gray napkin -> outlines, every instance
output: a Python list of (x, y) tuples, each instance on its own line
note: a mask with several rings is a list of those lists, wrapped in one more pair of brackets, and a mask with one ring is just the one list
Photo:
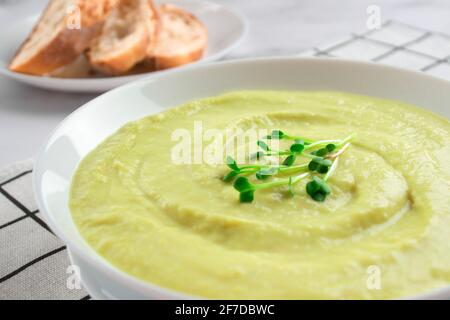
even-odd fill
[(89, 297), (84, 290), (73, 288), (73, 285), (67, 285), (69, 277), (73, 275), (68, 267), (69, 263), (64, 243), (55, 236), (43, 221), (34, 201), (31, 178), (32, 161), (29, 160), (15, 164), (0, 171), (0, 299), (88, 299)]
[[(25, 161), (0, 170), (0, 299), (90, 299), (83, 289), (69, 289), (67, 283), (72, 274), (68, 268), (69, 262), (64, 244), (52, 233), (43, 221), (34, 201), (31, 180), (32, 161)], [(303, 56), (343, 57), (378, 62), (421, 71), (450, 80), (450, 36), (416, 28), (398, 22), (390, 21), (383, 25), (381, 29), (352, 35), (333, 43), (315, 48), (301, 54)]]

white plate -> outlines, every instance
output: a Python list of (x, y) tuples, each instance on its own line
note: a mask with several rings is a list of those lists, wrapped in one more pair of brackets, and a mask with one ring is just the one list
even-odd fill
[[(129, 121), (162, 111), (168, 108), (190, 100), (239, 89), (329, 90), (338, 90), (399, 100), (419, 106), (450, 118), (450, 83), (423, 74), (370, 63), (328, 59), (300, 58), (276, 58), (233, 61), (198, 66), (138, 81), (111, 91), (91, 101), (73, 113), (54, 131), (38, 156), (34, 170), (34, 186), (39, 207), (46, 221), (57, 235), (67, 244), (74, 262), (81, 267), (82, 280), (95, 297), (124, 298), (178, 298), (187, 296), (146, 283), (120, 271), (104, 260), (88, 246), (78, 233), (71, 217), (68, 205), (68, 198), (70, 181), (80, 160), (105, 138)], [(420, 297), (431, 298), (450, 298), (450, 286)]]
[(231, 51), (245, 36), (248, 26), (246, 19), (241, 13), (231, 8), (219, 4), (201, 0), (156, 0), (155, 3), (171, 3), (179, 6), (193, 13), (204, 23), (208, 30), (208, 46), (203, 58), (191, 64), (168, 70), (129, 76), (96, 78), (88, 79), (63, 79), (35, 76), (12, 72), (8, 69), (8, 65), (16, 51), (27, 36), (45, 7), (47, 0), (23, 0), (19, 1), (13, 1), (0, 5), (0, 61), (0, 73), (18, 81), (38, 87), (54, 90), (72, 92), (102, 92), (140, 78), (168, 73), (176, 69), (185, 68), (195, 64), (216, 60), (221, 58)]

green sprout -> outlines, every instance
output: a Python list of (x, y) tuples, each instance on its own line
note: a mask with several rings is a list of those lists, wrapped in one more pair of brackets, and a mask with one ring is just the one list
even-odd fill
[[(298, 136), (289, 135), (280, 130), (273, 130), (271, 134), (265, 139), (278, 139), (293, 140), (293, 142), (287, 150), (272, 150), (267, 143), (262, 140), (257, 140), (257, 145), (262, 149), (251, 157), (258, 160), (266, 156), (285, 157), (281, 165), (259, 164), (257, 163), (243, 166), (239, 166), (233, 158), (228, 156), (226, 160), (228, 166), (231, 171), (223, 177), (223, 181), (231, 181), (236, 178), (234, 182), (234, 187), (240, 194), (239, 198), (241, 202), (252, 202), (254, 198), (254, 194), (257, 190), (277, 187), (282, 186), (287, 186), (290, 194), (294, 197), (294, 187), (298, 182), (311, 175), (311, 180), (306, 185), (306, 193), (314, 200), (322, 203), (331, 192), (331, 188), (328, 186), (327, 181), (336, 169), (340, 155), (348, 149), (351, 140), (355, 137), (354, 133), (342, 139), (326, 140), (319, 140), (315, 141)], [(257, 183), (252, 183), (245, 175), (251, 175), (255, 173), (255, 177), (258, 181), (273, 179), (272, 181)], [(297, 163), (302, 158), (310, 159), (309, 162)], [(291, 175), (286, 178), (275, 178), (280, 175)]]
[(289, 177), (288, 188), (288, 190), (291, 196), (293, 197), (295, 194), (293, 189), (292, 178), (293, 177)]
[(331, 190), (324, 180), (316, 176), (314, 176), (312, 180), (313, 181), (308, 182), (306, 186), (306, 192), (310, 195), (312, 199), (319, 202), (323, 202), (326, 198), (331, 192)]
[(271, 167), (268, 165), (262, 165), (258, 164), (243, 166), (239, 167), (236, 162), (232, 157), (228, 156), (227, 157), (226, 162), (227, 166), (232, 170), (221, 179), (224, 181), (230, 181), (234, 179), (237, 176), (241, 174), (251, 174), (256, 172), (264, 168)]
[(286, 179), (280, 179), (273, 181), (264, 183), (254, 184), (249, 181), (247, 177), (238, 177), (235, 181), (233, 185), (236, 190), (241, 194), (239, 198), (241, 202), (252, 202), (254, 198), (254, 192), (258, 190), (272, 188), (287, 185), (289, 185), (289, 188), (292, 189), (292, 187), (303, 179), (307, 177), (310, 173), (304, 173), (294, 177), (290, 177)]
[(281, 166), (265, 164), (256, 164), (243, 166), (239, 167), (236, 162), (232, 157), (228, 156), (226, 162), (227, 160), (227, 166), (232, 170), (224, 176), (222, 180), (227, 182), (233, 180), (237, 176), (243, 174), (251, 174), (255, 173), (257, 179), (264, 180), (272, 176), (276, 175), (280, 173), (290, 173), (303, 172), (308, 170), (307, 164), (298, 165), (294, 166)]
[(258, 160), (262, 159), (265, 155), (266, 154), (262, 151), (259, 151), (255, 153), (250, 156), (251, 161), (252, 160), (256, 160), (254, 159)]
[(306, 190), (307, 194), (311, 196), (312, 199), (319, 202), (323, 202), (326, 198), (331, 192), (331, 188), (328, 186), (327, 181), (335, 170), (338, 164), (338, 158), (336, 158), (331, 167), (323, 179), (313, 175), (312, 181), (308, 182), (306, 186)]
[(319, 149), (315, 151), (325, 149), (321, 152), (324, 152), (329, 153), (342, 146), (353, 139), (356, 135), (357, 134), (353, 133), (343, 138), (345, 139), (337, 140), (321, 140), (313, 142), (306, 146), (305, 147), (306, 150), (311, 149)]
[(288, 166), (292, 166), (294, 163), (296, 159), (296, 155), (294, 154), (292, 154), (287, 157), (286, 157), (282, 163), (283, 165)]
[(279, 170), (277, 167), (271, 167), (267, 168), (263, 168), (257, 171), (256, 174), (256, 178), (260, 180), (263, 180), (268, 179), (268, 178), (277, 174)]
[(324, 147), (310, 153), (319, 157), (323, 157), (330, 153), (336, 149), (336, 145), (332, 143), (329, 143)]
[(319, 173), (323, 173), (321, 174), (327, 173), (332, 164), (332, 161), (321, 157), (316, 157), (312, 159), (308, 166), (309, 170), (318, 172)]
[(270, 149), (268, 145), (263, 141), (262, 140), (258, 140), (257, 143), (258, 146), (265, 151), (270, 151)]
[(290, 146), (290, 151), (296, 153), (301, 153), (305, 148), (304, 141), (302, 140), (295, 140), (295, 143)]
[(267, 136), (266, 135), (266, 139), (283, 139), (285, 136), (284, 132), (283, 132), (280, 130), (273, 130), (271, 134)]
[(289, 135), (280, 130), (273, 130), (271, 134), (266, 136), (266, 139), (276, 139), (283, 140), (281, 139), (288, 140), (301, 140), (305, 142), (305, 144), (308, 144), (312, 142), (313, 141), (304, 137), (299, 136), (295, 136)]

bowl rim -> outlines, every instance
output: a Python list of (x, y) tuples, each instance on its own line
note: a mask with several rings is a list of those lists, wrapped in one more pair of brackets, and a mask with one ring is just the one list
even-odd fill
[[(108, 276), (112, 277), (122, 285), (147, 296), (152, 292), (158, 292), (170, 299), (208, 299), (204, 297), (199, 297), (157, 285), (153, 283), (142, 280), (125, 272), (114, 266), (98, 254), (93, 255), (86, 251), (62, 231), (49, 213), (44, 201), (42, 191), (39, 186), (39, 177), (41, 173), (45, 157), (47, 147), (59, 129), (65, 125), (77, 114), (88, 108), (106, 96), (117, 93), (119, 91), (126, 91), (145, 82), (152, 82), (154, 78), (146, 77), (128, 83), (108, 91), (87, 102), (71, 113), (56, 126), (47, 137), (37, 153), (33, 167), (32, 178), (32, 183), (34, 191), (34, 196), (37, 203), (38, 207), (46, 222), (54, 233), (65, 243), (72, 253), (82, 258), (85, 262), (103, 272)], [(348, 67), (357, 66), (365, 68), (385, 69), (387, 71), (402, 73), (406, 76), (413, 77), (417, 77), (446, 86), (450, 89), (450, 82), (421, 72), (409, 70), (403, 68), (375, 63), (349, 59), (337, 58), (305, 57), (293, 56), (295, 57), (267, 57), (249, 58), (230, 60), (213, 63), (195, 65), (189, 68), (184, 68), (175, 72), (180, 76), (187, 72), (203, 71), (210, 68), (257, 63), (275, 63), (273, 62), (288, 63), (305, 62), (323, 64), (335, 64), (348, 65)], [(448, 299), (450, 296), (450, 283), (446, 286), (434, 289), (422, 293), (404, 297), (399, 297), (394, 299)], [(160, 75), (160, 77), (172, 76), (173, 72)]]

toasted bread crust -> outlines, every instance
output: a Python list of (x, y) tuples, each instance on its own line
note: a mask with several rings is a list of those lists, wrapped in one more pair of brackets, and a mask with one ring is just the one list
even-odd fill
[(148, 42), (144, 40), (133, 47), (126, 51), (124, 51), (111, 57), (106, 60), (97, 60), (93, 59), (91, 55), (88, 54), (89, 60), (93, 68), (98, 71), (105, 74), (110, 75), (121, 75), (125, 73), (131, 69), (131, 68), (145, 57), (145, 53), (147, 49)]
[(38, 75), (43, 75), (51, 72), (74, 61), (89, 45), (90, 41), (95, 35), (98, 29), (98, 25), (97, 27), (83, 28), (78, 30), (72, 29), (74, 30), (65, 29), (44, 48), (25, 62), (14, 66), (13, 62), (10, 66), (10, 70), (17, 72)]
[[(157, 29), (157, 16), (152, 0), (121, 0), (116, 10), (122, 10), (126, 5), (131, 6), (135, 5), (136, 14), (132, 15), (138, 20), (134, 21), (135, 27), (129, 35), (137, 38), (132, 40), (130, 45), (126, 43), (118, 48), (115, 49), (111, 52), (102, 52), (101, 43), (109, 37), (113, 37), (108, 30), (109, 21), (106, 21), (102, 31), (94, 41), (87, 55), (90, 63), (94, 69), (108, 75), (120, 75), (125, 74), (133, 68), (133, 66), (142, 61), (147, 55), (147, 51), (149, 47), (154, 46)], [(112, 20), (118, 19), (114, 13), (108, 18)], [(119, 39), (116, 41), (120, 42), (123, 40)]]
[(160, 13), (158, 7), (154, 4), (152, 0), (149, 0), (149, 4), (152, 11), (152, 15), (150, 20), (147, 26), (149, 31), (150, 38), (149, 39), (149, 43), (147, 47), (147, 51), (146, 55), (148, 56), (148, 55), (155, 47), (157, 43), (158, 35), (161, 30), (161, 24)]
[(168, 55), (164, 56), (162, 55), (154, 58), (154, 65), (156, 70), (162, 70), (172, 68), (193, 62), (198, 60), (202, 58), (205, 48), (198, 48), (197, 50), (189, 52), (184, 54), (174, 55), (172, 56)]
[(78, 5), (81, 13), (82, 23), (83, 27), (89, 27), (95, 25), (99, 22), (104, 21), (111, 11), (111, 10), (115, 8), (119, 2), (119, 0), (78, 0)]
[[(156, 45), (150, 52), (148, 56), (156, 70), (168, 69), (189, 63), (197, 60), (202, 57), (207, 44), (207, 28), (194, 15), (172, 4), (164, 4), (159, 7), (159, 11), (161, 23)], [(185, 21), (185, 27), (181, 30), (170, 30), (171, 27), (166, 19), (168, 15), (176, 16), (180, 20)], [(192, 41), (187, 45), (184, 41), (171, 40), (170, 37), (176, 37), (185, 38)], [(164, 48), (167, 41), (173, 42), (173, 48)]]
[(85, 55), (86, 54), (81, 54), (77, 59), (64, 66), (57, 69), (48, 74), (45, 74), (45, 76), (60, 78), (87, 78), (94, 75), (94, 73)]
[(72, 29), (65, 27), (67, 22), (67, 16), (58, 24), (59, 32), (44, 46), (24, 61), (19, 62), (17, 58), (28, 42), (30, 42), (35, 35), (38, 28), (45, 18), (45, 12), (51, 7), (52, 0), (48, 5), (38, 22), (29, 35), (20, 47), (9, 65), (9, 69), (16, 72), (38, 75), (49, 73), (73, 61), (89, 46), (90, 42), (99, 30), (104, 19), (113, 6), (116, 0), (99, 0), (95, 1), (95, 5), (87, 0), (78, 0), (77, 3), (80, 10), (81, 18), (81, 29)]

